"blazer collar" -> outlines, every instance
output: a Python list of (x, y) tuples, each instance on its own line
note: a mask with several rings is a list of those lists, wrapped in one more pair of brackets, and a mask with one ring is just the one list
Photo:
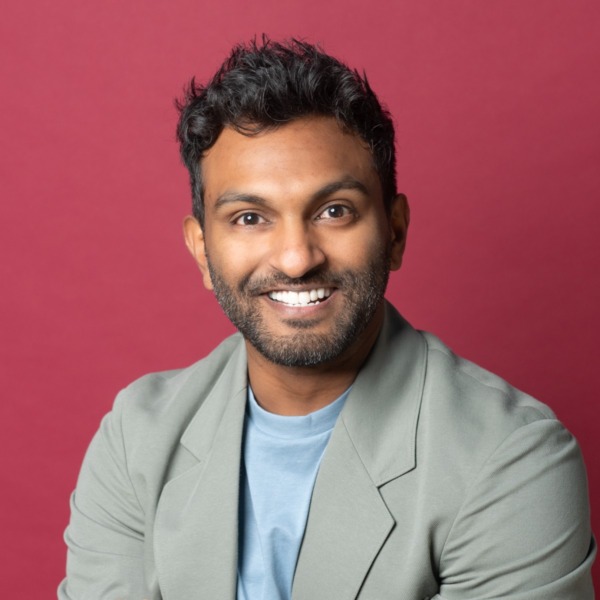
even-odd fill
[[(203, 369), (191, 377), (183, 393), (197, 396), (199, 389), (211, 389), (181, 438), (181, 444), (199, 460), (204, 462), (210, 456), (216, 439), (216, 435), (220, 428), (238, 428), (240, 412), (243, 421), (247, 391), (247, 361), (245, 344), (241, 335), (237, 334), (225, 340), (224, 345), (232, 345), (231, 354), (228, 360), (222, 365), (210, 355), (203, 364)], [(228, 421), (227, 411), (233, 411), (237, 416), (233, 424)], [(211, 376), (213, 380), (208, 386), (206, 379)], [(186, 398), (180, 398), (179, 401), (185, 402)], [(218, 370), (215, 374), (212, 369)]]
[(416, 464), (416, 432), (424, 385), (426, 369), (426, 343), (421, 334), (402, 318), (392, 305), (387, 302), (383, 327), (371, 354), (356, 379), (341, 415), (341, 420), (361, 460), (375, 485), (379, 486), (413, 469)]
[[(384, 324), (373, 349), (357, 377), (340, 416), (338, 427), (344, 427), (373, 482), (379, 486), (413, 469), (416, 464), (416, 430), (425, 380), (427, 347), (424, 339), (396, 310), (392, 305), (386, 302)], [(217, 372), (212, 372), (213, 365), (206, 364), (205, 369), (192, 375), (181, 392), (178, 401), (187, 402), (185, 396), (197, 396), (198, 389), (207, 388), (206, 381), (208, 372), (214, 381), (209, 393), (181, 438), (181, 443), (200, 461), (205, 461), (210, 454), (219, 427), (232, 425), (224, 418), (227, 407), (243, 414), (247, 390), (247, 361), (244, 339), (238, 334), (226, 340), (232, 350), (228, 361), (223, 365), (217, 365)], [(230, 407), (231, 399), (239, 396), (240, 402)]]

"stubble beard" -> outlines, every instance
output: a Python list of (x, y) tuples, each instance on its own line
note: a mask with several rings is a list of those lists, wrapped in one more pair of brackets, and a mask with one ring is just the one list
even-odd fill
[[(325, 364), (338, 358), (349, 348), (367, 327), (383, 299), (390, 272), (390, 252), (386, 247), (370, 260), (365, 269), (358, 271), (350, 270), (332, 272), (325, 269), (313, 272), (301, 278), (293, 279), (281, 274), (259, 280), (248, 277), (241, 280), (236, 289), (229, 285), (207, 257), (208, 266), (216, 298), (228, 318), (249, 342), (268, 360), (275, 364), (290, 367), (310, 367)], [(317, 322), (310, 319), (287, 319), (285, 324), (296, 332), (287, 335), (271, 333), (260, 310), (260, 303), (264, 301), (258, 294), (266, 289), (289, 286), (291, 289), (299, 285), (315, 287), (337, 288), (335, 293), (344, 295), (344, 306), (338, 311), (332, 329), (327, 333), (316, 333), (310, 330)]]

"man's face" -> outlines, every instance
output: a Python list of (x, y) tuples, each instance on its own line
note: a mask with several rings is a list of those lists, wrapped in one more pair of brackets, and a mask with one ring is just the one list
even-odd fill
[(379, 181), (369, 150), (359, 137), (343, 132), (332, 118), (305, 118), (255, 136), (245, 136), (227, 127), (202, 161), (205, 210), (204, 231), (191, 219), (186, 220), (186, 239), (202, 270), (206, 287), (213, 290), (224, 311), (250, 344), (272, 363), (289, 366), (310, 366), (329, 363), (338, 359), (380, 326), (382, 301), (390, 268), (398, 268), (401, 260), (405, 229), (404, 219), (399, 236), (399, 211), (394, 208), (392, 220), (386, 216)]

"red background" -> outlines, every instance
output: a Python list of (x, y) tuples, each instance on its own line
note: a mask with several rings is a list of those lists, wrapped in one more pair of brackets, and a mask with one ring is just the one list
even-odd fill
[(204, 79), (212, 74), (233, 43), (265, 31), (275, 38), (292, 35), (323, 43), (327, 51), (368, 72), (371, 83), (396, 117), (399, 184), (412, 203), (412, 223), (404, 269), (393, 278), (388, 296), (418, 328), (434, 331), (455, 349), (548, 403), (580, 440), (588, 466), (596, 533), (600, 531), (600, 458), (597, 354), (599, 289), (600, 155), (600, 3), (594, 0), (399, 1), (313, 0), (129, 1), (35, 0), (4, 6), (0, 23), (0, 109), (2, 202), (0, 282), (2, 399), (0, 411), (2, 475), (0, 560), (4, 597), (51, 597), (65, 570), (62, 532), (68, 520), (68, 500), (86, 446), (119, 389), (142, 373), (186, 365), (207, 353), (231, 328), (212, 297), (202, 289), (200, 278), (182, 243), (181, 223), (189, 204), (187, 176), (179, 161), (174, 136), (176, 115), (171, 102), (192, 74)]

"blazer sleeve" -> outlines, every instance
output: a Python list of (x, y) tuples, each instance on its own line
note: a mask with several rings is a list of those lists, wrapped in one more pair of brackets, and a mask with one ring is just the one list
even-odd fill
[(67, 546), (67, 576), (59, 586), (58, 595), (59, 600), (125, 599), (138, 600), (149, 596), (145, 587), (143, 558), (144, 540), (144, 514), (129, 477), (122, 427), (123, 400), (121, 394), (117, 399), (112, 412), (105, 416), (87, 451), (77, 483), (76, 489), (71, 498), (71, 518), (65, 534)]
[(584, 465), (576, 441), (560, 423), (553, 419), (544, 419), (525, 425), (509, 435), (486, 462), (471, 485), (451, 529), (442, 553), (440, 568), (439, 600), (477, 600), (501, 598), (505, 600), (593, 600), (594, 595), (590, 571), (596, 550), (590, 526), (587, 483)]

